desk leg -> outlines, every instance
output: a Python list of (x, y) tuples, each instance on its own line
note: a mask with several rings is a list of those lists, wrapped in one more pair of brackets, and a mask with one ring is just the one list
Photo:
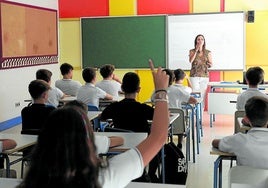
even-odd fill
[[(221, 173), (222, 167), (222, 161), (223, 157), (221, 156), (220, 156), (215, 160), (214, 165), (214, 178), (213, 187), (216, 188), (218, 187), (218, 183), (220, 184), (220, 182), (222, 181), (218, 181), (219, 178), (219, 180), (222, 178), (217, 176), (219, 175), (220, 176), (223, 174)], [(221, 186), (219, 184), (219, 186), (220, 188)]]
[(192, 129), (192, 140), (193, 144), (192, 142), (193, 150), (193, 163), (195, 163), (195, 133), (194, 128), (195, 130), (194, 117), (194, 109), (195, 108), (191, 107), (191, 121), (192, 127), (191, 125)]
[(9, 178), (10, 176), (10, 162), (9, 158), (7, 154), (2, 154), (2, 157), (5, 159), (6, 163), (6, 177)]
[(162, 181), (164, 185), (165, 183), (165, 156), (164, 145), (161, 150), (161, 154), (162, 166)]

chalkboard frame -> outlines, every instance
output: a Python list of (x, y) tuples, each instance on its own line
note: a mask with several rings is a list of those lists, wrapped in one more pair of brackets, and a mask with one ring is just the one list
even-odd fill
[(148, 60), (149, 58), (153, 59), (156, 66), (166, 67), (167, 58), (166, 36), (166, 15), (150, 15), (148, 16), (111, 17), (83, 17), (80, 19), (81, 25), (82, 61), (82, 67), (84, 68), (89, 66), (98, 68), (104, 64), (113, 64), (116, 68), (127, 69), (148, 69)]

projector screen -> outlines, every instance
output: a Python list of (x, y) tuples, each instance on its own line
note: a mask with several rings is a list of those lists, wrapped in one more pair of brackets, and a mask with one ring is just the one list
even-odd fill
[(244, 23), (245, 21), (243, 12), (231, 12), (229, 13), (210, 13), (204, 14), (170, 15), (167, 17), (168, 33), (167, 38), (168, 50), (168, 68), (173, 69), (180, 68), (184, 70), (190, 70), (191, 66), (189, 62), (189, 50), (194, 48), (194, 39), (199, 34), (203, 34), (206, 41), (206, 49), (210, 50), (212, 55), (213, 66), (209, 69), (214, 70), (244, 70), (245, 59), (244, 48), (245, 44), (244, 39), (245, 35), (244, 28)]

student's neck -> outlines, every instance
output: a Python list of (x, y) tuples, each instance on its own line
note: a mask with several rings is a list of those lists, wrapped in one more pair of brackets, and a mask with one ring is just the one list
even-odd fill
[(63, 79), (72, 79), (67, 75), (63, 75)]
[(36, 104), (45, 104), (46, 102), (46, 100), (42, 98), (40, 99), (34, 99), (33, 103)]
[(102, 79), (105, 80), (112, 80), (112, 79), (111, 75), (110, 77), (104, 78)]
[(125, 98), (130, 99), (136, 99), (137, 93), (128, 93), (126, 94), (125, 92)]
[(181, 80), (174, 82), (177, 84), (182, 84), (184, 82)]
[(249, 85), (249, 88), (258, 88), (258, 85)]

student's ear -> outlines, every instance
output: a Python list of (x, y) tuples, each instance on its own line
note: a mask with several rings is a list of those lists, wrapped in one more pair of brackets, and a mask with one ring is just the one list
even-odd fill
[(48, 98), (48, 91), (46, 91), (42, 93), (41, 97), (47, 100)]
[(138, 94), (140, 92), (141, 88), (142, 87), (138, 87), (137, 92)]

